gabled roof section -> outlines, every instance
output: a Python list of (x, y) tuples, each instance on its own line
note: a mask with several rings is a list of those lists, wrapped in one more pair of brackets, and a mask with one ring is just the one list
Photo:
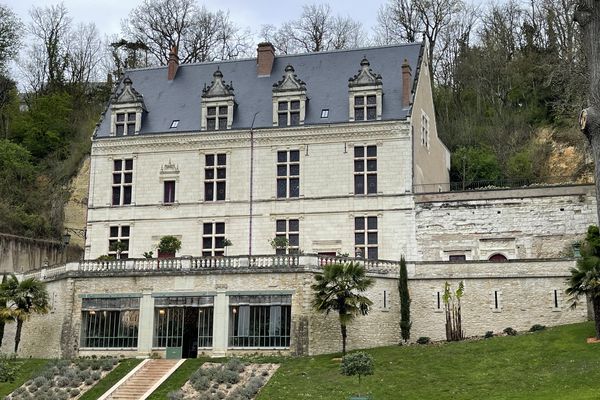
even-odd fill
[(204, 87), (202, 96), (203, 98), (218, 97), (225, 97), (234, 95), (233, 83), (228, 84), (224, 82), (222, 73), (218, 68), (213, 74), (213, 80), (209, 87)]
[[(303, 54), (275, 56), (270, 77), (258, 77), (256, 70), (256, 58), (239, 60), (179, 65), (176, 77), (170, 82), (167, 78), (167, 66), (126, 71), (127, 76), (135, 86), (127, 84), (126, 77), (117, 89), (118, 96), (111, 101), (113, 105), (123, 94), (142, 100), (147, 111), (139, 134), (184, 133), (212, 134), (201, 130), (201, 109), (204, 85), (212, 80), (215, 89), (215, 71), (235, 83), (236, 110), (231, 129), (250, 129), (255, 115), (254, 128), (273, 128), (273, 104), (274, 84), (287, 88), (298, 84), (305, 87), (311, 96), (306, 108), (305, 126), (325, 124), (349, 123), (348, 106), (349, 77), (356, 76), (358, 81), (362, 82), (361, 73), (368, 77), (370, 72), (374, 77), (381, 76), (384, 92), (382, 107), (382, 120), (404, 120), (410, 115), (411, 109), (402, 107), (402, 64), (406, 58), (413, 72), (418, 71), (422, 43)], [(96, 132), (97, 137), (108, 137), (110, 130), (110, 116), (105, 114)], [(357, 75), (357, 67), (365, 57), (369, 63), (367, 71), (362, 65)], [(410, 85), (413, 89), (419, 73), (413, 73)], [(328, 118), (321, 118), (322, 109), (329, 109)], [(176, 128), (169, 129), (173, 120), (180, 120)], [(293, 65), (293, 72), (285, 68)], [(223, 80), (223, 89), (227, 87)]]
[(292, 65), (287, 65), (284, 70), (285, 74), (283, 77), (283, 79), (273, 84), (273, 92), (301, 91), (306, 91), (306, 86), (305, 82), (298, 78)]
[(115, 104), (122, 104), (141, 103), (143, 109), (145, 109), (143, 96), (139, 93), (133, 87), (133, 83), (130, 77), (125, 77), (123, 81), (123, 85), (121, 91), (116, 93), (115, 99), (110, 103)]
[(370, 63), (365, 56), (360, 63), (361, 68), (359, 71), (359, 73), (350, 78), (349, 77), (348, 87), (374, 86), (382, 86), (382, 76), (379, 74), (375, 74), (370, 67)]

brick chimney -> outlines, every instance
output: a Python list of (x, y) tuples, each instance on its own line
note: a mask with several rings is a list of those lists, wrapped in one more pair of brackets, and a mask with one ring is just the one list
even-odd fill
[(178, 68), (179, 62), (179, 58), (177, 52), (177, 47), (173, 46), (169, 54), (168, 67), (168, 80), (173, 80), (175, 77)]
[(405, 59), (402, 65), (402, 106), (407, 109), (410, 105), (412, 86), (412, 71), (407, 59)]
[(265, 77), (270, 76), (272, 70), (275, 54), (275, 50), (272, 44), (268, 42), (258, 43), (257, 52), (257, 74), (259, 77), (263, 76)]

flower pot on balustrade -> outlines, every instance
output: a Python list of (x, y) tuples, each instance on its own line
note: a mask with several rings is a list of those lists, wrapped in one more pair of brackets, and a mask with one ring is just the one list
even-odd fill
[(175, 258), (176, 256), (176, 252), (167, 252), (158, 250), (158, 259), (162, 259)]

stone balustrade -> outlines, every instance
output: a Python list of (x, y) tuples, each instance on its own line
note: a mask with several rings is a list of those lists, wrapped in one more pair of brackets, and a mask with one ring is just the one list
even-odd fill
[(303, 255), (269, 255), (214, 257), (187, 257), (160, 259), (89, 260), (69, 263), (55, 268), (45, 268), (21, 275), (25, 278), (34, 277), (40, 280), (53, 280), (63, 275), (78, 276), (101, 274), (153, 273), (184, 272), (195, 272), (215, 270), (224, 270), (233, 271), (246, 269), (261, 270), (284, 270), (288, 269), (303, 270), (320, 270), (326, 265), (334, 263), (356, 262), (364, 266), (370, 274), (397, 274), (399, 262), (395, 261), (357, 259), (348, 257), (326, 256), (311, 254)]

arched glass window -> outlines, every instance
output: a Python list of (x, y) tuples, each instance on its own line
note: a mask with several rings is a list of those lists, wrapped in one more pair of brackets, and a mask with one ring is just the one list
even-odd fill
[(496, 253), (489, 257), (489, 260), (492, 261), (500, 262), (503, 261), (507, 261), (507, 257), (499, 253)]

